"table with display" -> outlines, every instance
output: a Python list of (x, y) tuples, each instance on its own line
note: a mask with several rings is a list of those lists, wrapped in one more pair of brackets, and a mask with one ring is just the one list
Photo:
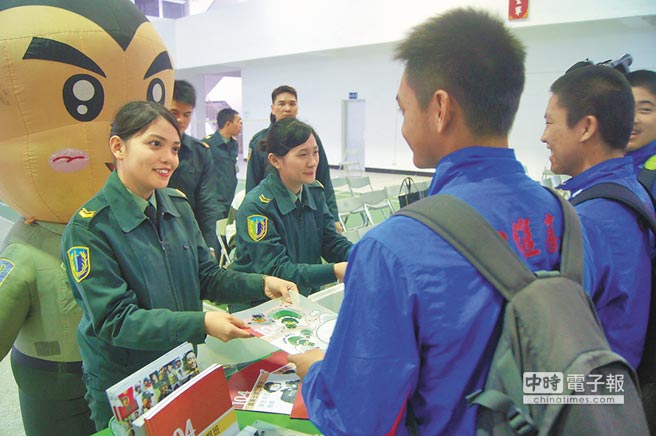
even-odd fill
[[(224, 365), (228, 373), (231, 373), (230, 369), (237, 365), (265, 358), (278, 349), (266, 342), (255, 338), (249, 339), (237, 339), (224, 343), (212, 337), (208, 337), (205, 344), (198, 345), (198, 363), (202, 370), (213, 363), (218, 363)], [(240, 410), (236, 410), (237, 419), (241, 429), (257, 420), (267, 422), (285, 428), (314, 435), (321, 433), (309, 420), (297, 419), (291, 419), (289, 415)], [(104, 429), (93, 436), (112, 436), (111, 429)]]

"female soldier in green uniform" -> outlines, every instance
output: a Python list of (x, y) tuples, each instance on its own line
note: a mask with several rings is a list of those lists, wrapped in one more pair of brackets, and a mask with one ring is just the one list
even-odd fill
[[(322, 185), (316, 181), (316, 171), (319, 159), (317, 142), (312, 127), (294, 118), (284, 118), (270, 126), (266, 144), (268, 159), (272, 167), (266, 178), (256, 187), (247, 194), (237, 213), (236, 259), (231, 268), (240, 271), (269, 274), (295, 282), (302, 294), (307, 295), (321, 286), (344, 278), (346, 261), (353, 243), (336, 232), (333, 217), (328, 209)], [(244, 306), (232, 305), (230, 311), (241, 310)], [(328, 263), (322, 264), (322, 256)]]
[(224, 341), (237, 337), (250, 337), (243, 323), (224, 312), (202, 312), (201, 298), (224, 302), (247, 301), (284, 296), (289, 300), (289, 290), (296, 289), (293, 283), (267, 276), (239, 273), (220, 268), (208, 250), (187, 200), (179, 191), (166, 188), (171, 175), (178, 165), (180, 138), (175, 118), (161, 105), (151, 102), (131, 102), (120, 109), (113, 123), (109, 144), (117, 165), (104, 187), (72, 217), (62, 236), (62, 255), (74, 295), (84, 312), (78, 328), (78, 340), (83, 361), (85, 386), (92, 415), (98, 429), (106, 428), (112, 413), (104, 390), (183, 342), (202, 343), (207, 333)]

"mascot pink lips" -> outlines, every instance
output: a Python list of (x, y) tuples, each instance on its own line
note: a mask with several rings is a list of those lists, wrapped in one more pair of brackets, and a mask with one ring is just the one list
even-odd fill
[(83, 169), (89, 164), (89, 158), (86, 153), (78, 149), (63, 149), (50, 156), (49, 161), (50, 166), (56, 171), (61, 172), (75, 172)]

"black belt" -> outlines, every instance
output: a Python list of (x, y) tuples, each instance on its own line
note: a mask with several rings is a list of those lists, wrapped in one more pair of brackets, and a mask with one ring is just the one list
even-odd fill
[(26, 366), (33, 369), (38, 369), (50, 372), (71, 373), (82, 374), (82, 361), (68, 362), (61, 362), (44, 360), (26, 355), (13, 346), (12, 349), (12, 359), (18, 364)]

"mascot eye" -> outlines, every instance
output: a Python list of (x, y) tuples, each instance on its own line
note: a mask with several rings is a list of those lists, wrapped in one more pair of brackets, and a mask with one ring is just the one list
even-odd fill
[(146, 98), (149, 101), (153, 101), (164, 105), (165, 99), (165, 89), (163, 81), (159, 79), (153, 79), (150, 83), (148, 87)]
[(79, 121), (91, 121), (99, 115), (103, 107), (104, 101), (104, 91), (100, 82), (92, 76), (85, 74), (78, 74), (69, 78), (65, 83), (63, 89), (63, 99), (66, 109), (72, 117)]

